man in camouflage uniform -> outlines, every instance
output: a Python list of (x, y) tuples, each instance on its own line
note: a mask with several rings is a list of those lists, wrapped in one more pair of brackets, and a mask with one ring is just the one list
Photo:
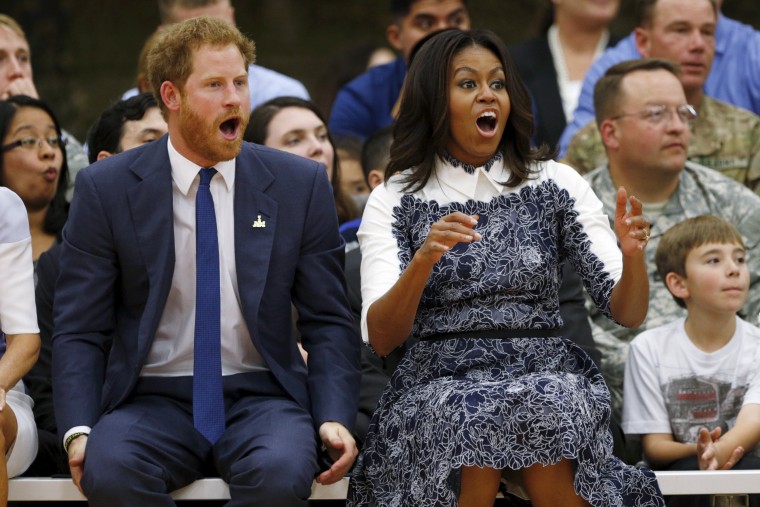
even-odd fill
[(676, 66), (664, 60), (643, 59), (623, 62), (610, 68), (598, 82), (595, 89), (596, 113), (609, 164), (584, 175), (602, 202), (611, 222), (614, 217), (617, 188), (621, 186), (643, 202), (645, 214), (652, 222), (646, 254), (650, 283), (650, 303), (646, 320), (639, 329), (622, 328), (602, 315), (591, 305), (591, 316), (594, 338), (603, 355), (602, 370), (611, 392), (615, 414), (621, 414), (623, 372), (629, 342), (643, 330), (664, 324), (686, 314), (676, 303), (657, 273), (654, 256), (661, 235), (672, 226), (685, 219), (704, 214), (718, 215), (732, 222), (744, 237), (749, 254), (748, 259), (751, 282), (748, 300), (740, 315), (750, 323), (757, 324), (760, 307), (760, 255), (754, 255), (760, 245), (760, 197), (745, 187), (713, 170), (686, 160), (686, 149), (690, 136), (687, 121), (690, 114)]
[[(653, 9), (653, 16), (635, 30), (637, 50), (645, 57), (661, 58), (680, 64), (682, 68), (681, 80), (688, 103), (697, 109), (699, 116), (690, 122), (691, 136), (688, 152), (689, 160), (714, 169), (760, 193), (760, 117), (749, 111), (711, 98), (704, 95), (703, 88), (712, 64), (715, 51), (714, 33), (716, 18), (714, 7), (709, 0), (673, 0), (657, 2)], [(573, 138), (563, 161), (584, 174), (607, 162), (606, 156), (596, 121), (592, 121), (579, 130)], [(678, 26), (680, 30), (673, 30), (673, 26)]]

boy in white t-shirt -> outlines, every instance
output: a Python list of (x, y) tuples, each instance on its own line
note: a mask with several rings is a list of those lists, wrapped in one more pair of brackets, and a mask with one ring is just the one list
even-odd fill
[[(642, 333), (632, 341), (625, 369), (623, 423), (624, 433), (642, 435), (644, 458), (653, 469), (708, 470), (737, 468), (760, 469), (760, 363), (760, 330), (735, 315), (746, 300), (749, 284), (745, 247), (741, 235), (729, 222), (714, 216), (699, 216), (679, 223), (664, 234), (656, 250), (656, 263), (659, 274), (678, 304), (688, 310), (688, 316)], [(691, 496), (682, 498), (689, 506), (708, 505), (705, 498)], [(754, 497), (749, 505), (760, 505)]]

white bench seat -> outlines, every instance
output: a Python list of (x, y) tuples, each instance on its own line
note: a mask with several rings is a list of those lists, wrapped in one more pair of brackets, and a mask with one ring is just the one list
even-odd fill
[[(659, 485), (664, 495), (737, 494), (760, 494), (760, 470), (736, 470), (732, 471), (674, 471), (656, 472)], [(15, 502), (50, 501), (85, 501), (69, 478), (34, 478), (22, 477), (13, 479), (9, 482), (9, 501)], [(186, 487), (171, 493), (174, 500), (229, 500), (229, 488), (224, 481), (218, 478), (210, 478), (196, 481)], [(327, 486), (314, 483), (310, 500), (345, 500), (348, 487), (348, 480), (343, 480), (335, 484)]]

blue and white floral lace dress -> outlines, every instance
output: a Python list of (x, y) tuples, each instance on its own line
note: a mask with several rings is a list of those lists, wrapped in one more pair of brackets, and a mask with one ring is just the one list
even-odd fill
[[(594, 506), (664, 506), (654, 474), (627, 466), (612, 455), (609, 393), (597, 368), (582, 350), (567, 339), (550, 335), (560, 324), (558, 297), (562, 259), (572, 263), (600, 309), (608, 315), (612, 288), (621, 275), (622, 257), (601, 204), (585, 181), (572, 168), (553, 162), (544, 163), (536, 176), (516, 188), (503, 187), (510, 175), (499, 156), (481, 168), (470, 167), (451, 159), (440, 161), (424, 189), (404, 194), (398, 175), (372, 192), (358, 233), (363, 255), (361, 274), (363, 299), (362, 332), (367, 340), (366, 310), (393, 285), (425, 239), (432, 223), (454, 211), (480, 216), (476, 228), (483, 240), (456, 246), (437, 263), (421, 299), (412, 333), (423, 339), (407, 352), (380, 400), (350, 484), (348, 506), (456, 506), (462, 465), (518, 470), (537, 463), (550, 464), (566, 458), (575, 462), (575, 490)], [(494, 330), (503, 330), (506, 338), (494, 339)], [(446, 339), (424, 340), (433, 335), (452, 336)]]

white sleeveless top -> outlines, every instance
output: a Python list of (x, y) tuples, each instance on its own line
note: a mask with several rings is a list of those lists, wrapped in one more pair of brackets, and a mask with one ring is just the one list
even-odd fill
[(7, 187), (0, 187), (0, 330), (7, 334), (38, 333), (35, 302), (31, 240), (26, 209), (21, 199)]

